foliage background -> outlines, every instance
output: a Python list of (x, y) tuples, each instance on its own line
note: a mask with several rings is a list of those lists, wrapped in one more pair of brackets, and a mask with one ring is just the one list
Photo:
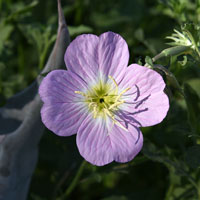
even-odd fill
[[(80, 179), (68, 198), (86, 200), (96, 199), (107, 200), (130, 200), (134, 199), (141, 200), (191, 200), (200, 199), (200, 122), (200, 64), (190, 56), (178, 55), (159, 60), (156, 64), (161, 64), (170, 70), (176, 77), (185, 94), (185, 99), (166, 75), (162, 74), (168, 86), (167, 91), (170, 97), (171, 106), (167, 117), (161, 124), (151, 127), (142, 129), (145, 140), (144, 147), (141, 153), (131, 162), (124, 164), (113, 163), (103, 167), (93, 166), (87, 163), (84, 168)], [(168, 47), (165, 37), (171, 35), (175, 27), (179, 31), (182, 24), (190, 22), (200, 24), (200, 0), (77, 0), (63, 0), (62, 4), (72, 40), (81, 33), (93, 33), (98, 35), (109, 30), (121, 34), (128, 43), (130, 52), (130, 63), (137, 62), (145, 64), (145, 56), (153, 57), (164, 49)], [(0, 0), (0, 106), (4, 105), (9, 97), (27, 87), (36, 77), (43, 67), (56, 37), (57, 23), (57, 0), (48, 1), (26, 0)], [(76, 146), (75, 136), (65, 138), (59, 137), (46, 130), (40, 144), (40, 151), (38, 164), (31, 183), (28, 199), (33, 200), (54, 200), (63, 194), (72, 182), (82, 161)]]

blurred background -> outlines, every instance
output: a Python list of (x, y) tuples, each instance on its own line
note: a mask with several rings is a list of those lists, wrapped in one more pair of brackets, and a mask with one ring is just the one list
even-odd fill
[[(175, 76), (186, 94), (185, 98), (178, 91), (166, 76), (162, 74), (168, 86), (167, 91), (170, 97), (171, 105), (168, 115), (162, 123), (156, 126), (142, 129), (145, 140), (143, 151), (132, 161), (124, 164), (113, 163), (103, 167), (97, 167), (87, 163), (84, 167), (80, 178), (68, 199), (79, 200), (91, 200), (95, 199), (108, 200), (193, 200), (200, 199), (200, 98), (200, 64), (189, 56), (179, 55), (158, 60), (157, 64), (161, 64), (170, 70)], [(120, 34), (128, 42), (130, 53), (130, 63), (136, 63), (145, 64), (145, 56), (153, 57), (168, 47), (166, 37), (171, 35), (174, 28), (181, 31), (181, 25), (191, 23), (200, 24), (200, 0), (75, 0), (62, 0), (62, 5), (72, 41), (78, 34), (87, 33), (100, 34), (106, 31), (112, 31)], [(44, 66), (56, 38), (57, 24), (57, 0), (46, 1), (16, 0), (0, 0), (0, 106), (4, 106), (8, 98), (25, 88), (33, 82)], [(64, 193), (71, 183), (82, 163), (83, 159), (79, 154), (76, 144), (75, 136), (65, 138), (56, 136), (46, 129), (39, 146), (39, 160), (32, 179), (28, 200), (55, 200)]]

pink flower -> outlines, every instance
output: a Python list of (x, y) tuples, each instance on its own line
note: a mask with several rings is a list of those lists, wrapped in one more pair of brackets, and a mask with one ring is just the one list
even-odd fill
[(64, 70), (56, 70), (49, 73), (43, 80), (39, 89), (39, 93), (44, 104), (41, 111), (42, 120), (46, 127), (59, 136), (70, 136), (77, 133), (76, 139), (78, 148), (80, 153), (88, 162), (99, 166), (107, 164), (113, 161), (120, 162), (127, 162), (131, 160), (138, 154), (142, 147), (143, 143), (143, 137), (139, 127), (151, 126), (160, 123), (165, 117), (169, 108), (169, 103), (168, 98), (164, 92), (165, 84), (162, 78), (157, 72), (137, 64), (131, 64), (128, 68), (129, 53), (127, 44), (121, 36), (112, 32), (107, 32), (102, 34), (98, 37), (92, 34), (85, 34), (78, 37), (70, 44), (65, 53), (65, 61), (68, 71)]

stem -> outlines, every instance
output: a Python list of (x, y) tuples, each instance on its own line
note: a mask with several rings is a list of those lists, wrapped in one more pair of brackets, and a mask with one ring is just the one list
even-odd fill
[(198, 55), (200, 61), (200, 52), (198, 46), (195, 47), (197, 48), (195, 48)]
[(196, 189), (197, 189), (197, 199), (200, 200), (200, 185), (199, 183)]
[(60, 198), (57, 199), (62, 200), (63, 200), (67, 198), (72, 192), (76, 186), (81, 176), (85, 166), (87, 162), (84, 160), (83, 161), (78, 170), (74, 178), (69, 186), (64, 193)]
[(168, 200), (171, 196), (173, 192), (174, 188), (174, 184), (170, 184), (170, 185), (167, 191), (165, 198), (165, 200)]

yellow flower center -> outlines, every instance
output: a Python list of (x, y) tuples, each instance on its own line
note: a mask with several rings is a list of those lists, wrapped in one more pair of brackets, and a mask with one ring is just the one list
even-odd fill
[(123, 91), (119, 93), (118, 90), (118, 85), (114, 79), (113, 77), (109, 76), (109, 77), (113, 82), (115, 86), (114, 89), (112, 85), (113, 84), (106, 83), (106, 84), (101, 82), (101, 81), (90, 90), (85, 93), (84, 93), (80, 91), (75, 91), (75, 93), (79, 94), (85, 97), (85, 101), (88, 105), (89, 109), (93, 114), (93, 117), (96, 118), (102, 116), (102, 117), (106, 117), (106, 116), (110, 117), (113, 122), (113, 123), (126, 130), (127, 132), (127, 129), (118, 122), (115, 118), (115, 113), (118, 109), (119, 105), (123, 104), (126, 101), (122, 100), (122, 95), (129, 90), (131, 88), (127, 88), (123, 90)]

